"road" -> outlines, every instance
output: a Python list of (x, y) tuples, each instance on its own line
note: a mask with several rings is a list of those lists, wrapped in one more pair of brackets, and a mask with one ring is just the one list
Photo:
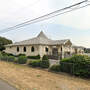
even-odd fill
[(1, 80), (0, 81), (0, 90), (17, 90), (15, 88), (11, 86), (7, 83)]

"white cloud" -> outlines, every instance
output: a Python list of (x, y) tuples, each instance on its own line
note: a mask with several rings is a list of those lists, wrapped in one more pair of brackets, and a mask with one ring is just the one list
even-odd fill
[(60, 19), (59, 18), (60, 22), (59, 20), (58, 23), (66, 25), (72, 27), (81, 29), (85, 30), (86, 29), (90, 29), (90, 19), (89, 21), (90, 17), (90, 11), (89, 13), (90, 9), (90, 5), (89, 7), (83, 8), (79, 10), (73, 11), (59, 17)]
[[(24, 21), (29, 20), (33, 18), (35, 18), (42, 15), (47, 14), (49, 12), (59, 9), (64, 7), (75, 3), (78, 2), (83, 1), (81, 0), (66, 0), (68, 1), (64, 0), (44, 0), (46, 1), (38, 0), (22, 0), (24, 1), (20, 0), (0, 0), (1, 1), (0, 6), (0, 20), (3, 21), (4, 24), (6, 22), (11, 24), (11, 26), (13, 22), (17, 24), (18, 23), (20, 23)], [(83, 29), (90, 29), (90, 19), (89, 21), (90, 15), (90, 7), (86, 7), (88, 8), (85, 8), (78, 10), (68, 13), (67, 13), (63, 15), (61, 15), (57, 17), (55, 17), (54, 22), (52, 17), (52, 22), (55, 23), (57, 23), (72, 27)], [(6, 25), (7, 27), (7, 24)]]
[[(30, 19), (38, 17), (53, 11), (70, 5), (80, 1), (84, 1), (82, 0), (0, 0), (0, 29), (7, 27), (13, 26), (24, 21), (30, 20)], [(82, 29), (90, 29), (90, 5), (89, 7), (83, 8), (79, 10), (78, 10), (68, 13), (61, 15), (46, 21), (44, 22), (56, 24), (60, 24), (71, 27)], [(90, 43), (86, 43), (89, 42), (90, 42), (90, 40), (87, 38), (90, 38), (90, 37), (87, 37), (83, 38), (83, 40), (87, 42), (84, 42), (82, 40), (82, 38), (78, 38), (77, 40), (75, 39), (73, 39), (75, 43), (76, 43), (80, 45), (88, 46), (89, 48)], [(18, 36), (20, 35), (18, 32), (18, 35), (16, 34), (15, 33), (12, 38), (12, 35), (8, 34), (6, 36), (12, 39), (13, 38), (16, 40), (14, 41), (18, 40), (19, 37), (21, 39), (19, 40), (21, 40), (23, 36), (21, 38)], [(41, 25), (43, 25), (44, 26), (42, 22), (41, 21)], [(47, 29), (46, 27), (48, 26), (45, 26), (46, 30)], [(29, 34), (28, 37), (30, 37)], [(41, 27), (43, 26), (38, 26)]]
[[(54, 18), (53, 23), (56, 23), (65, 25), (71, 27), (80, 29), (85, 30), (86, 29), (90, 29), (90, 19), (89, 21), (90, 17), (90, 6), (89, 6), (82, 8), (78, 10), (77, 10), (67, 13), (64, 14), (56, 17)], [(69, 5), (77, 3), (82, 1), (84, 0), (66, 0), (68, 1), (64, 0), (60, 0), (59, 2), (59, 0), (55, 0), (54, 2), (50, 4), (53, 9), (53, 10), (60, 9), (62, 7), (62, 8), (66, 6), (70, 6)], [(62, 1), (63, 4), (60, 4), (61, 2)], [(61, 7), (59, 6), (61, 5)]]

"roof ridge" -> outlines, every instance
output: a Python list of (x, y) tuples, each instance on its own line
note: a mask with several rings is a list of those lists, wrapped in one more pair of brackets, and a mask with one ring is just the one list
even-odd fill
[(38, 35), (37, 38), (44, 38), (48, 39), (48, 38), (44, 33), (42, 30)]

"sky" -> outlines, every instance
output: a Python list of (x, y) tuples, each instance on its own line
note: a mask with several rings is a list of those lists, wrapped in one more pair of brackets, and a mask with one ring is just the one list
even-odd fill
[[(0, 36), (6, 37), (7, 38), (13, 40), (13, 42), (17, 42), (31, 38), (36, 36), (42, 31), (50, 38), (55, 40), (62, 39), (70, 39), (74, 45), (84, 46), (85, 47), (90, 48), (90, 6), (74, 11), (68, 13), (55, 17), (48, 20), (42, 21), (41, 22), (30, 25), (17, 29), (14, 30), (6, 33), (0, 34)], [(0, 0), (0, 30), (2, 30), (12, 26), (14, 26), (25, 21), (30, 20), (37, 17), (44, 15), (51, 12), (65, 7), (76, 3), (84, 0)]]

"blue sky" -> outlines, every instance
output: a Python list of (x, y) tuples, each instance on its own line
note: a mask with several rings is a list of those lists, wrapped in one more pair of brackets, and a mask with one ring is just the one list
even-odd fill
[[(69, 39), (76, 45), (84, 46), (86, 47), (90, 47), (90, 6), (88, 7), (78, 10), (62, 15), (58, 16), (48, 20), (44, 21), (31, 25), (21, 28), (15, 30), (4, 34), (0, 34), (0, 36), (6, 37), (16, 42), (28, 39), (38, 35), (41, 30), (44, 31), (44, 32), (49, 38), (54, 39)], [(37, 17), (48, 13), (53, 11), (64, 7), (75, 3), (83, 0), (22, 0), (1, 0), (0, 7), (0, 29), (9, 28), (7, 27), (13, 26), (24, 21), (26, 21)]]

